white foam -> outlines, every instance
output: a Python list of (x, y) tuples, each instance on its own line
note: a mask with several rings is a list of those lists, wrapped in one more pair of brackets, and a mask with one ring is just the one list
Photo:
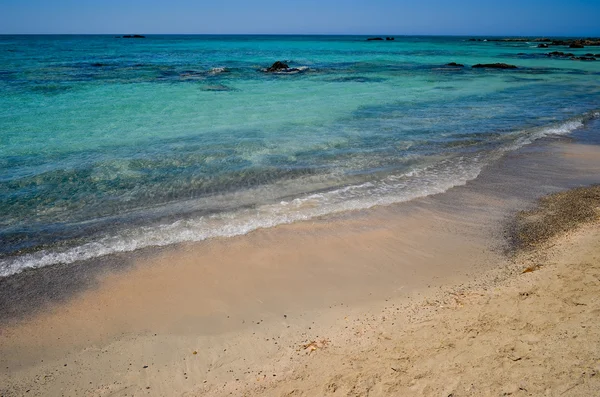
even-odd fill
[[(367, 209), (379, 205), (388, 205), (444, 192), (453, 187), (465, 184), (478, 176), (485, 165), (501, 156), (504, 152), (517, 149), (538, 139), (553, 135), (565, 135), (583, 126), (583, 119), (569, 121), (556, 125), (515, 133), (506, 144), (496, 151), (483, 153), (469, 157), (448, 157), (406, 172), (377, 180), (344, 187), (331, 191), (311, 194), (291, 200), (257, 207), (178, 221), (166, 225), (144, 227), (123, 231), (117, 235), (108, 237), (60, 252), (45, 250), (0, 261), (0, 276), (10, 276), (26, 269), (37, 268), (62, 263), (66, 264), (86, 260), (120, 252), (131, 252), (142, 248), (164, 246), (184, 242), (194, 242), (216, 237), (230, 237), (245, 234), (258, 229), (305, 220), (325, 215), (346, 211)], [(592, 117), (598, 117), (598, 113), (594, 113)]]
[(223, 67), (216, 67), (209, 70), (208, 74), (213, 75), (215, 75), (226, 72), (227, 70), (227, 68)]

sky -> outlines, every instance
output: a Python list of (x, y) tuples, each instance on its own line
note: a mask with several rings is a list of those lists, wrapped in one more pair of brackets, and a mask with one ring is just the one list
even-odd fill
[(0, 34), (124, 34), (128, 33), (151, 34), (350, 34), (421, 35), (508, 35), (600, 36), (600, 0), (503, 0), (499, 1), (481, 0), (294, 0), (31, 0), (0, 0)]

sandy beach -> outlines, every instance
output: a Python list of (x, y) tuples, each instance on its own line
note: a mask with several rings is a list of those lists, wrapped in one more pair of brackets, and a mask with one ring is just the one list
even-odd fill
[(509, 154), (474, 181), (442, 194), (395, 205), (255, 231), (248, 235), (143, 252), (134, 256), (115, 256), (102, 271), (71, 266), (52, 274), (32, 271), (3, 282), (3, 293), (16, 295), (20, 284), (39, 286), (30, 294), (43, 298), (20, 297), (12, 307), (5, 307), (0, 337), (0, 396), (79, 396), (224, 396), (228, 395), (263, 396), (379, 396), (400, 395), (445, 396), (593, 396), (600, 388), (600, 336), (596, 322), (600, 307), (597, 292), (600, 281), (600, 224), (597, 220), (598, 189), (576, 190), (537, 203), (540, 196), (595, 182), (600, 163), (598, 146), (577, 144), (559, 139)]

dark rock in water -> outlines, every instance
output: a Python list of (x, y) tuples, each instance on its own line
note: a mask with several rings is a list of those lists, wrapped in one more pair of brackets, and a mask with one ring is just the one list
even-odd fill
[(582, 56), (580, 57), (574, 57), (570, 59), (574, 60), (589, 61), (596, 61), (596, 58), (594, 57), (590, 57)]
[(496, 63), (492, 64), (477, 64), (472, 66), (472, 68), (485, 68), (504, 69), (515, 69), (518, 67), (517, 66), (504, 63)]
[(380, 37), (377, 37), (373, 38), (367, 38), (367, 41), (383, 41), (384, 39)]
[(268, 73), (283, 74), (296, 74), (301, 73), (309, 69), (307, 67), (301, 67), (295, 68), (289, 67), (289, 65), (285, 63), (280, 61), (276, 61), (272, 66), (263, 70)]
[(370, 83), (383, 82), (387, 80), (383, 78), (377, 78), (361, 76), (345, 76), (343, 77), (329, 78), (325, 81), (332, 82), (337, 82), (346, 83), (350, 82), (361, 83)]
[(280, 71), (284, 70), (289, 69), (289, 65), (285, 63), (280, 61), (276, 61), (272, 66), (266, 69), (267, 72), (273, 72)]
[(145, 38), (145, 36), (141, 35), (139, 35), (135, 34), (137, 35), (125, 35), (121, 37), (123, 38)]
[(600, 58), (600, 54), (595, 54), (594, 57), (599, 58)]
[(467, 40), (469, 41), (474, 42), (480, 42), (484, 40), (480, 39), (470, 38), (472, 39)]
[(589, 57), (594, 57), (594, 54), (590, 53), (586, 53), (585, 55), (584, 53), (584, 56)]
[(100, 63), (92, 63), (91, 66), (94, 67), (100, 67), (107, 66), (106, 64)]
[(225, 92), (234, 91), (232, 88), (221, 84), (216, 84), (218, 85), (208, 85), (203, 87), (202, 89), (203, 91), (214, 92)]
[(463, 64), (459, 64), (455, 62), (452, 62), (445, 65), (451, 67), (456, 67), (461, 68), (465, 66)]
[(386, 37), (386, 41), (392, 41), (396, 39), (393, 37)]
[(542, 43), (537, 46), (539, 48), (548, 48), (549, 46), (548, 44)]
[(569, 45), (569, 48), (585, 48), (584, 45), (583, 45), (579, 43), (573, 43)]
[(547, 56), (553, 57), (558, 57), (565, 58), (574, 57), (574, 54), (572, 53), (566, 53), (558, 51), (554, 51), (547, 54)]

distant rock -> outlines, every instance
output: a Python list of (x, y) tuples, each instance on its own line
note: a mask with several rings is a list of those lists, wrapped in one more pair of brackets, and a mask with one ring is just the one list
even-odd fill
[(275, 72), (284, 70), (289, 69), (289, 65), (285, 63), (280, 61), (276, 61), (272, 66), (266, 69), (267, 72)]
[(547, 56), (552, 57), (556, 57), (567, 58), (574, 57), (574, 54), (572, 53), (567, 53), (556, 51), (554, 51), (549, 53), (548, 52)]
[(280, 61), (276, 61), (272, 66), (263, 70), (268, 73), (283, 74), (294, 74), (301, 73), (309, 69), (305, 66), (296, 68), (291, 68), (287, 63)]
[(141, 35), (137, 35), (138, 34), (134, 35), (126, 35), (122, 36), (122, 38), (126, 38), (131, 39), (131, 38), (136, 39), (145, 38), (145, 36)]
[(570, 58), (573, 60), (590, 61), (596, 61), (596, 59), (595, 57), (579, 56), (581, 57), (576, 57)]
[(455, 62), (451, 62), (447, 64), (446, 65), (446, 66), (450, 67), (454, 67), (461, 68), (465, 66), (463, 64), (459, 64)]
[(393, 37), (386, 37), (386, 41), (393, 41), (396, 39)]
[(478, 39), (472, 38), (467, 41), (479, 41), (502, 42), (534, 42), (539, 43), (537, 48), (547, 48), (550, 46), (569, 46), (572, 48), (583, 48), (587, 46), (600, 46), (600, 38), (589, 38), (567, 39), (559, 39), (537, 38), (518, 37), (520, 38), (502, 38)]
[(383, 41), (384, 39), (380, 37), (375, 37), (371, 38), (367, 38), (367, 41)]
[(504, 63), (495, 63), (491, 64), (477, 64), (472, 66), (472, 68), (485, 68), (504, 69), (515, 69), (518, 67), (517, 66)]

